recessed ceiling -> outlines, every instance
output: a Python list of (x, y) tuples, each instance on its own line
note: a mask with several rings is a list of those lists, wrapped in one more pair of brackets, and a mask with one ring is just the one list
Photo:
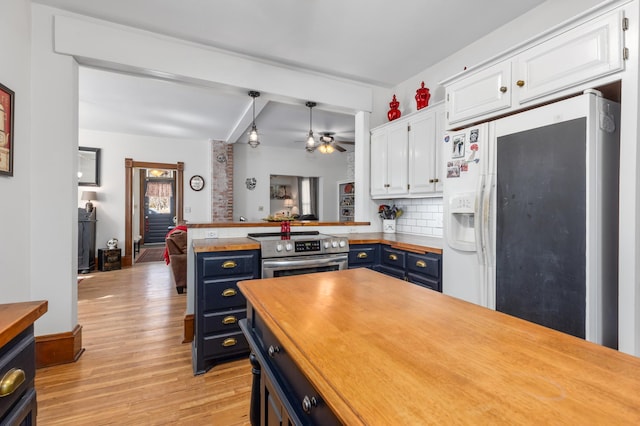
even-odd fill
[[(404, 0), (400, 2), (373, 0), (254, 0), (232, 1), (208, 0), (32, 0), (38, 3), (105, 20), (240, 53), (275, 63), (332, 75), (389, 88), (395, 86), (511, 20), (544, 2), (544, 0), (492, 0), (489, 12), (486, 2), (474, 0)], [(121, 74), (82, 70), (80, 84), (80, 126), (84, 128), (156, 136), (217, 139), (226, 140), (250, 107), (250, 98), (242, 94), (221, 93), (211, 88), (205, 88)], [(269, 110), (278, 105), (270, 101), (261, 113), (280, 120), (284, 118)], [(308, 129), (308, 117), (299, 123), (289, 122), (292, 127)], [(259, 117), (262, 123), (264, 138), (268, 138), (266, 118)], [(322, 110), (321, 105), (314, 112), (314, 120), (321, 120)], [(322, 130), (333, 131), (333, 123), (321, 124)], [(302, 101), (299, 109), (307, 110)]]

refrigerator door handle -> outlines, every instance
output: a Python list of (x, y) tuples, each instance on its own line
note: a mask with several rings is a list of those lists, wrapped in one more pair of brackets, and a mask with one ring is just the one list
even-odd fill
[(484, 203), (483, 203), (485, 188), (485, 175), (480, 175), (480, 176), (476, 190), (475, 204), (474, 209), (474, 226), (476, 249), (479, 264), (483, 265), (485, 260), (484, 247), (483, 238), (484, 240), (483, 229)]
[(481, 226), (482, 228), (482, 236), (483, 238), (482, 245), (485, 256), (486, 265), (489, 266), (493, 265), (493, 247), (490, 247), (491, 242), (493, 237), (490, 233), (491, 219), (491, 198), (493, 190), (493, 176), (488, 176), (486, 180), (483, 195), (482, 206), (483, 204), (482, 213), (483, 213)]

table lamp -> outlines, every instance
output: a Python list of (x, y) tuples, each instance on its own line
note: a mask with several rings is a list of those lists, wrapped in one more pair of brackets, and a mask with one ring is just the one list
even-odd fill
[(92, 202), (90, 201), (93, 200), (97, 200), (97, 195), (96, 191), (83, 191), (81, 196), (81, 200), (86, 200), (87, 202), (85, 205), (85, 209), (88, 213), (92, 212), (94, 207)]

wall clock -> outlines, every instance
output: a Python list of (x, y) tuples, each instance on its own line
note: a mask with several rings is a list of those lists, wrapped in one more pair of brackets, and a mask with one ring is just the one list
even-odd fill
[(204, 185), (204, 180), (202, 177), (198, 175), (193, 175), (195, 176), (192, 176), (189, 182), (191, 189), (195, 191), (199, 191), (203, 189)]

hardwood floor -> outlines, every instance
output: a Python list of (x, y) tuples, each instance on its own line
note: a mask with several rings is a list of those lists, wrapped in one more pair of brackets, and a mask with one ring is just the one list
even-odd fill
[(86, 350), (77, 363), (38, 369), (36, 375), (36, 386), (38, 405), (38, 423), (42, 425), (107, 425), (111, 424), (148, 425), (176, 424), (229, 426), (249, 425), (248, 417), (251, 379), (250, 364), (246, 359), (219, 365), (201, 376), (193, 376), (191, 361), (191, 344), (181, 344), (186, 303), (186, 294), (178, 295), (170, 278), (168, 266), (160, 261), (109, 272), (96, 272), (78, 284), (78, 310), (79, 322), (83, 327), (83, 345)]

